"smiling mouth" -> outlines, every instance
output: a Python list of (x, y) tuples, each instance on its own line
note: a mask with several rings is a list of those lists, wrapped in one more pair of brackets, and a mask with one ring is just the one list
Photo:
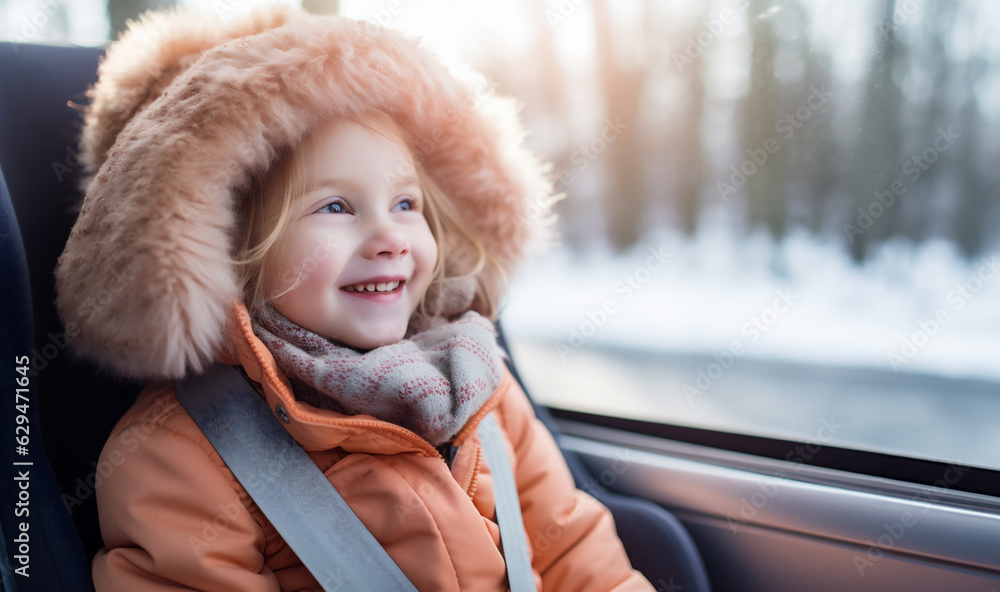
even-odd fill
[(341, 288), (347, 292), (364, 293), (391, 293), (397, 291), (404, 282), (402, 281), (392, 281), (388, 282), (373, 282), (350, 285)]

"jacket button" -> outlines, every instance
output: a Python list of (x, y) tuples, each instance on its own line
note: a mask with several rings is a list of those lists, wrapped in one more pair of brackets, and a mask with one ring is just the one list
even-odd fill
[(290, 419), (288, 415), (283, 406), (279, 404), (280, 405), (276, 405), (275, 412), (278, 417), (285, 423), (289, 423)]

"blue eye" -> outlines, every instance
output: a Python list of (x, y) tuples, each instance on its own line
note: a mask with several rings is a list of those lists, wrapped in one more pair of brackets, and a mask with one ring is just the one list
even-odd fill
[(319, 208), (315, 213), (321, 213), (342, 214), (346, 213), (346, 207), (342, 202), (336, 201), (325, 205)]
[(396, 212), (399, 211), (411, 211), (417, 208), (414, 198), (405, 198), (398, 203), (393, 207), (392, 211)]

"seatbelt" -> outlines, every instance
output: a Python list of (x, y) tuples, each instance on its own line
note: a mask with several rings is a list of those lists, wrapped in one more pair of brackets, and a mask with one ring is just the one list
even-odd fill
[(177, 381), (175, 388), (178, 399), (264, 514), (325, 590), (417, 590), (407, 578), (302, 448), (278, 422), (265, 401), (235, 367), (216, 363), (203, 374)]
[[(190, 376), (177, 382), (175, 388), (178, 399), (264, 514), (325, 590), (417, 590), (302, 448), (278, 422), (265, 401), (235, 367), (217, 363), (200, 376)], [(493, 475), (497, 511), (511, 592), (535, 591), (516, 487), (497, 422), (489, 413), (478, 428), (484, 452)]]
[(491, 412), (485, 416), (479, 425), (478, 430), (484, 454), (493, 476), (496, 511), (507, 569), (510, 592), (532, 592), (536, 590), (532, 571), (516, 485), (498, 423)]

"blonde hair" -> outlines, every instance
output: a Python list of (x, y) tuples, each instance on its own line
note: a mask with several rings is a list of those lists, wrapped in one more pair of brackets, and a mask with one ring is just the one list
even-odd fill
[[(419, 160), (414, 142), (398, 124), (382, 111), (369, 111), (346, 118), (405, 147), (413, 157), (418, 181), (424, 196), (424, 215), (439, 250), (430, 285), (415, 313), (427, 319), (463, 311), (448, 311), (441, 302), (432, 302), (427, 295), (447, 293), (448, 282), (475, 280), (475, 291), (470, 308), (493, 321), (497, 317), (500, 295), (506, 287), (506, 277), (503, 269), (488, 251), (453, 203), (432, 178)], [(237, 210), (237, 237), (233, 262), (244, 301), (252, 316), (261, 311), (267, 302), (275, 298), (269, 278), (275, 277), (273, 268), (283, 247), (283, 238), (292, 220), (293, 205), (305, 189), (306, 177), (303, 148), (310, 146), (313, 138), (309, 135), (298, 148), (287, 148), (278, 154), (272, 166), (264, 173), (252, 174), (248, 185), (239, 192)], [(295, 288), (296, 280), (288, 290)]]

